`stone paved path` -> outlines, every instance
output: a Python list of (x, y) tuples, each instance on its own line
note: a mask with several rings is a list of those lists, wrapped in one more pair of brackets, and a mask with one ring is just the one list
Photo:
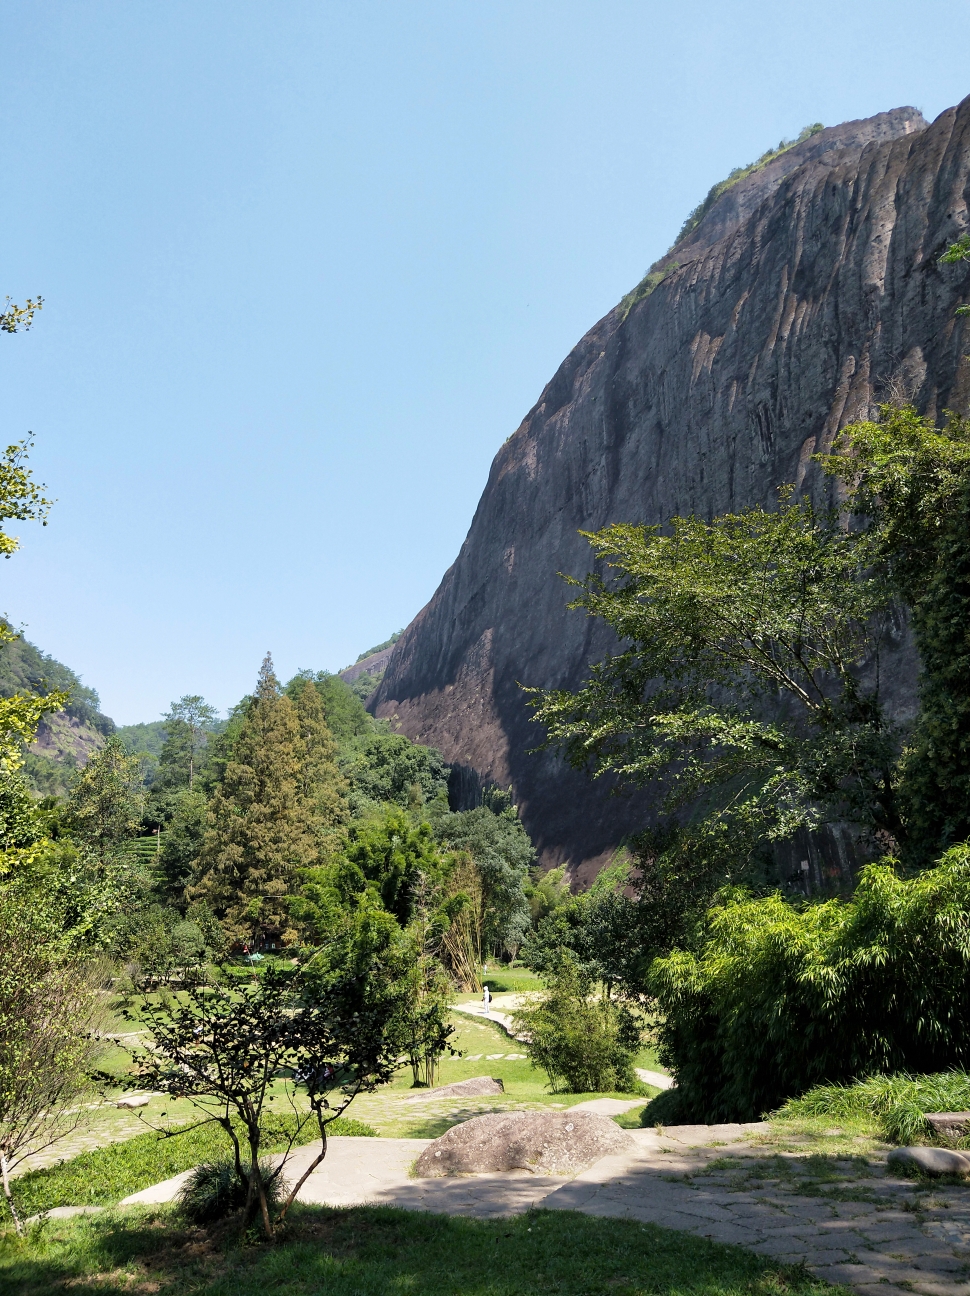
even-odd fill
[[(767, 1126), (749, 1125), (672, 1127), (663, 1131), (633, 1130), (629, 1154), (604, 1158), (572, 1180), (523, 1172), (421, 1180), (409, 1177), (410, 1166), (430, 1140), (333, 1138), (325, 1164), (306, 1181), (301, 1200), (336, 1206), (375, 1204), (484, 1218), (507, 1216), (533, 1208), (573, 1210), (592, 1215), (631, 1218), (741, 1246), (785, 1264), (804, 1263), (817, 1276), (874, 1296), (970, 1296), (970, 1187), (918, 1185), (886, 1174), (884, 1154), (857, 1158), (783, 1153), (758, 1143)], [(182, 1176), (128, 1199), (132, 1202), (171, 1200)], [(309, 1147), (296, 1152), (291, 1167), (296, 1175), (316, 1152)]]
[(663, 1132), (633, 1131), (638, 1150), (635, 1156), (605, 1158), (543, 1199), (542, 1208), (576, 1210), (589, 1214), (632, 1218), (741, 1246), (784, 1263), (804, 1263), (816, 1276), (877, 1296), (902, 1296), (903, 1290), (933, 1296), (970, 1295), (970, 1187), (924, 1188), (886, 1174), (883, 1158), (837, 1160), (778, 1153), (752, 1145), (745, 1136), (757, 1135), (759, 1126), (672, 1127)]

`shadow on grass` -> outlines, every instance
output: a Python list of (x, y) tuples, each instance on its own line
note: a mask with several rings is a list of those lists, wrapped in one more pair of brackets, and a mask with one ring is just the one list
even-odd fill
[(278, 1244), (241, 1246), (230, 1224), (216, 1234), (181, 1226), (170, 1211), (91, 1216), (68, 1221), (52, 1221), (22, 1242), (7, 1234), (0, 1241), (0, 1285), (7, 1296), (42, 1296), (79, 1290), (98, 1296), (144, 1291), (170, 1296), (190, 1291), (198, 1296), (263, 1296), (267, 1291), (352, 1296), (380, 1296), (393, 1291), (413, 1296), (537, 1296), (554, 1291), (564, 1296), (667, 1296), (780, 1296), (821, 1296), (834, 1290), (802, 1269), (781, 1267), (743, 1250), (629, 1220), (597, 1219), (569, 1212), (536, 1211), (510, 1219), (483, 1220), (369, 1207), (341, 1210), (301, 1208)]

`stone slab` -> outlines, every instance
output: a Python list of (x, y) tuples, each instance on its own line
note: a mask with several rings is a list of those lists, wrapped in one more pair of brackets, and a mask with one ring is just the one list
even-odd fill
[(666, 1074), (647, 1069), (640, 1068), (636, 1068), (636, 1073), (639, 1079), (644, 1083), (665, 1091), (673, 1087), (675, 1083), (674, 1079), (670, 1076)]
[(178, 1175), (126, 1197), (119, 1203), (121, 1206), (166, 1203), (175, 1200), (181, 1187), (188, 1179), (193, 1172), (191, 1169)]
[(77, 1205), (71, 1206), (56, 1207), (44, 1212), (31, 1216), (25, 1221), (26, 1225), (33, 1225), (44, 1219), (64, 1219), (80, 1215), (100, 1213), (107, 1208), (96, 1205)]
[(608, 1098), (599, 1098), (574, 1104), (566, 1110), (575, 1111), (582, 1110), (608, 1116), (612, 1116), (624, 1113), (632, 1109), (643, 1105), (644, 1099), (625, 1100)]

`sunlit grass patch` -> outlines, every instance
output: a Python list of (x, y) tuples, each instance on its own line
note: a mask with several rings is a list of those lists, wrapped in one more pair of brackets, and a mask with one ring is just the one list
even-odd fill
[(878, 1133), (895, 1143), (926, 1142), (934, 1136), (925, 1118), (926, 1113), (969, 1110), (970, 1106), (970, 1075), (963, 1071), (955, 1070), (934, 1074), (916, 1076), (904, 1073), (872, 1076), (850, 1085), (817, 1086), (798, 1098), (789, 1100), (773, 1116), (778, 1122), (836, 1122), (841, 1125), (852, 1122), (861, 1132)]
[(326, 1292), (328, 1296), (379, 1296), (400, 1291), (412, 1296), (530, 1296), (554, 1292), (564, 1296), (794, 1296), (828, 1296), (834, 1290), (802, 1268), (786, 1268), (744, 1250), (638, 1222), (553, 1211), (487, 1221), (381, 1208), (301, 1208), (277, 1246), (239, 1246), (230, 1226), (211, 1232), (182, 1226), (171, 1209), (156, 1209), (51, 1222), (21, 1242), (7, 1234), (0, 1243), (0, 1283), (8, 1296), (43, 1296), (78, 1289), (107, 1296), (143, 1289), (164, 1296), (190, 1291), (200, 1296), (263, 1296), (266, 1291), (288, 1294)]

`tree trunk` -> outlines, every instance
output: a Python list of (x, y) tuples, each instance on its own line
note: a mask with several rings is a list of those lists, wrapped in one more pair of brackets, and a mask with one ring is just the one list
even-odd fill
[(19, 1236), (23, 1236), (23, 1227), (14, 1203), (13, 1197), (10, 1188), (7, 1159), (5, 1150), (0, 1149), (0, 1172), (2, 1172), (2, 1179), (4, 1195), (14, 1221), (16, 1231)]
[[(327, 1136), (326, 1123), (320, 1121), (321, 1150), (317, 1157), (312, 1161), (298, 1181), (292, 1188), (288, 1198), (278, 1216), (276, 1223), (281, 1225), (289, 1209), (306, 1180), (324, 1160), (327, 1152)], [(318, 1111), (318, 1120), (320, 1119)]]

